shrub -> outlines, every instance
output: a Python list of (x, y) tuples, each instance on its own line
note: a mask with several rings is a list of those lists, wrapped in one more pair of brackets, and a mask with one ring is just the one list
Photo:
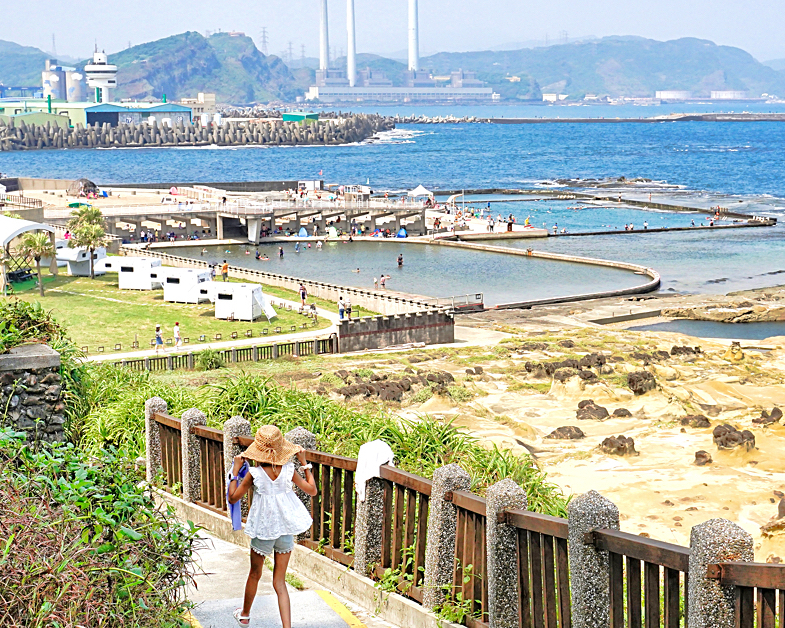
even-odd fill
[(210, 349), (206, 349), (197, 354), (196, 361), (196, 368), (203, 371), (220, 369), (224, 367), (225, 365), (222, 355), (218, 350)]
[(412, 397), (412, 402), (417, 403), (423, 403), (433, 397), (433, 389), (429, 386), (425, 386), (420, 390), (415, 393)]
[(151, 493), (140, 483), (141, 477), (121, 451), (105, 450), (90, 459), (70, 444), (45, 444), (37, 452), (23, 445), (22, 435), (0, 429), (0, 538), (5, 542), (0, 557), (0, 625), (10, 628), (40, 628), (78, 626), (175, 628), (181, 626), (181, 616), (184, 609), (183, 586), (192, 576), (192, 555), (198, 529), (190, 522), (187, 527), (175, 520), (171, 509), (156, 508)]
[(458, 403), (462, 403), (468, 401), (473, 398), (473, 394), (469, 390), (462, 386), (453, 385), (447, 387), (447, 394), (454, 402)]
[(47, 312), (38, 302), (29, 302), (17, 300), (6, 301), (2, 300), (0, 304), (0, 354), (5, 353), (12, 348), (26, 342), (34, 342), (47, 343), (53, 341), (59, 341), (65, 339), (65, 329), (53, 319), (51, 312)]

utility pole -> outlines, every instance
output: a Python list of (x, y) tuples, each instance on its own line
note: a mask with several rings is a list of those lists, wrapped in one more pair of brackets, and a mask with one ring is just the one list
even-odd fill
[(261, 37), (261, 51), (266, 57), (268, 54), (268, 41), (267, 28), (262, 26)]

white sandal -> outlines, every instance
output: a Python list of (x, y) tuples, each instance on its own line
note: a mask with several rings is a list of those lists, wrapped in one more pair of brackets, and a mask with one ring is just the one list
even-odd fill
[(250, 616), (242, 616), (242, 608), (238, 608), (233, 612), (233, 616), (240, 626), (245, 627), (250, 626)]

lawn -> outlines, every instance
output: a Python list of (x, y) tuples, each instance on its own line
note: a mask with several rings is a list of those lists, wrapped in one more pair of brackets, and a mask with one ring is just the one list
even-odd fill
[[(117, 274), (111, 273), (94, 279), (61, 275), (54, 277), (44, 276), (45, 295), (42, 299), (34, 285), (25, 290), (16, 289), (15, 296), (26, 301), (39, 301), (47, 309), (52, 310), (57, 320), (66, 326), (71, 337), (78, 346), (88, 348), (90, 354), (95, 354), (102, 345), (106, 352), (115, 352), (115, 345), (122, 345), (116, 350), (131, 351), (133, 341), (138, 341), (140, 349), (148, 349), (157, 323), (162, 326), (165, 342), (171, 337), (174, 323), (179, 322), (182, 336), (189, 339), (191, 344), (200, 342), (199, 335), (204, 335), (208, 341), (214, 340), (216, 334), (221, 334), (221, 340), (230, 340), (232, 332), (236, 332), (239, 339), (245, 337), (248, 329), (253, 331), (253, 337), (262, 337), (263, 328), (267, 328), (271, 337), (277, 337), (273, 329), (279, 325), (286, 334), (295, 326), (297, 331), (302, 331), (302, 324), (307, 322), (309, 330), (327, 328), (331, 323), (320, 316), (318, 327), (313, 327), (311, 318), (278, 307), (276, 297), (297, 300), (297, 295), (292, 292), (273, 288), (265, 289), (279, 315), (269, 323), (264, 317), (252, 323), (239, 321), (235, 322), (215, 319), (213, 303), (181, 304), (163, 302), (163, 290), (149, 291), (120, 291), (117, 287)], [(316, 302), (319, 306), (335, 308), (335, 304)]]

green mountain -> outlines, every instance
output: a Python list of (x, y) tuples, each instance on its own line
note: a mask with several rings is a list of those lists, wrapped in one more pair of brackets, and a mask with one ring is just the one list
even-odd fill
[[(765, 93), (785, 95), (785, 75), (765, 66), (741, 49), (717, 45), (709, 41), (687, 38), (664, 42), (636, 37), (607, 37), (599, 40), (531, 49), (459, 53), (441, 53), (421, 59), (421, 67), (431, 68), (437, 75), (458, 68), (477, 72), (478, 78), (487, 82), (505, 97), (538, 98), (541, 92), (561, 92), (577, 98), (588, 94), (636, 97), (653, 97), (657, 90), (688, 90), (697, 96), (708, 96), (711, 90), (744, 90), (755, 96)], [(509, 77), (520, 77), (520, 81), (510, 82)]]
[(763, 62), (763, 64), (774, 69), (775, 70), (780, 72), (785, 71), (785, 59), (777, 59)]
[(136, 46), (109, 56), (110, 62), (118, 65), (118, 84), (117, 97), (132, 98), (160, 97), (164, 94), (171, 99), (195, 95), (200, 91), (215, 92), (219, 102), (236, 103), (266, 102), (278, 99), (293, 100), (300, 92), (298, 79), (277, 56), (264, 56), (255, 46), (251, 38), (241, 35), (235, 36), (228, 33), (218, 33), (206, 38), (197, 32), (188, 32)]
[(0, 40), (0, 83), (9, 86), (41, 86), (41, 74), (45, 66), (45, 60), (50, 56), (37, 48), (22, 46), (12, 42)]

